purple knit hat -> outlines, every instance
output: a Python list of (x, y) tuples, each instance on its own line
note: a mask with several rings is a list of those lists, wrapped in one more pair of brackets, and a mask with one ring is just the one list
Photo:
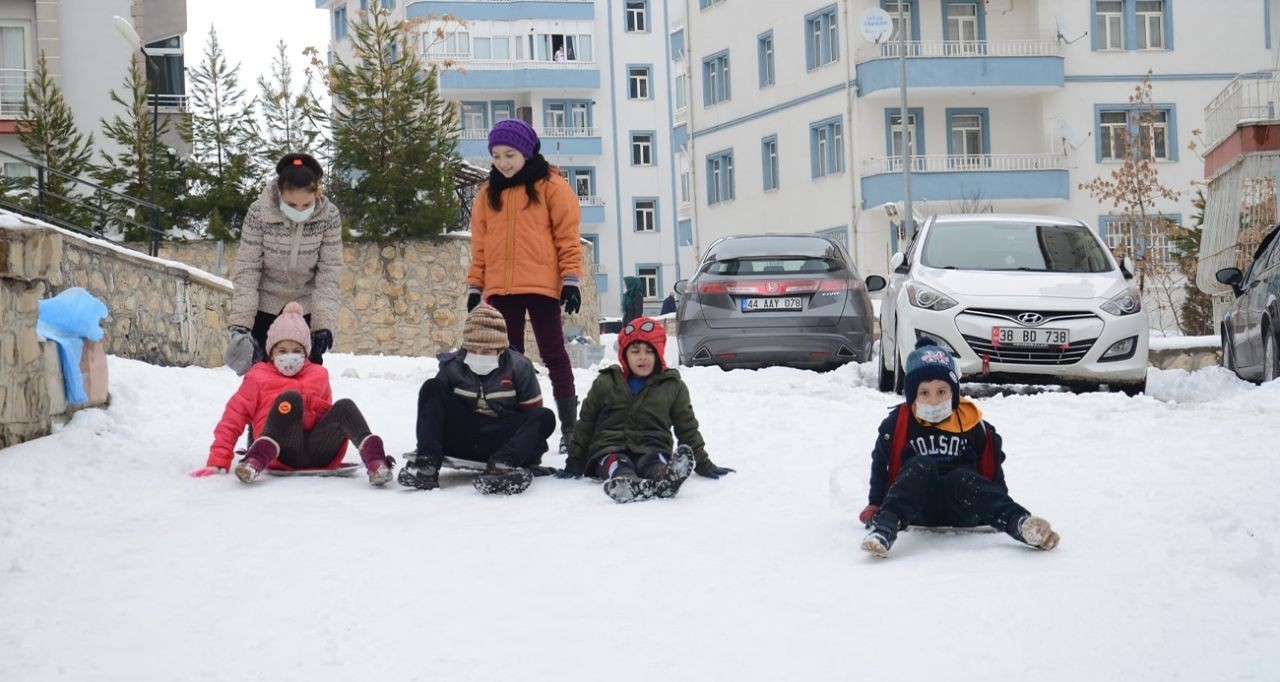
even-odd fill
[(529, 158), (533, 157), (537, 150), (539, 143), (538, 137), (531, 125), (519, 119), (504, 119), (493, 126), (488, 135), (488, 148), (491, 153), (495, 145), (503, 145), (508, 146), (520, 152), (524, 157)]

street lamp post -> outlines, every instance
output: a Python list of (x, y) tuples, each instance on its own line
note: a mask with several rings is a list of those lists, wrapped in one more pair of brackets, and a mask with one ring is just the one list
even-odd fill
[[(158, 129), (159, 120), (158, 99), (155, 93), (149, 93), (152, 107), (152, 117), (150, 175), (151, 230), (149, 252), (151, 256), (158, 256), (160, 237), (160, 213), (157, 201), (158, 184), (157, 173)], [(159, 70), (153, 62), (143, 43), (141, 38), (133, 26), (127, 19), (114, 15), (113, 22), (120, 35), (135, 49), (142, 53), (146, 61), (159, 74)]]

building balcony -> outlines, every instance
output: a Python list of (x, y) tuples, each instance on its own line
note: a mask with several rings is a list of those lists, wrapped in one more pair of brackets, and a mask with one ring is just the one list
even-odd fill
[(6, 68), (0, 70), (0, 118), (9, 119), (21, 118), (23, 114), (26, 84), (31, 80), (33, 72), (29, 69), (18, 69)]
[(687, 123), (688, 119), (688, 106), (674, 110), (673, 121), (675, 126), (679, 126)]
[[(1059, 154), (1030, 154), (936, 155), (917, 156), (911, 160), (913, 201), (962, 203), (1007, 202), (1003, 207), (1011, 209), (1064, 201), (1069, 198), (1070, 180), (1064, 157)], [(867, 159), (863, 164), (861, 185), (863, 209), (903, 199), (902, 161), (900, 157)]]
[(502, 91), (548, 89), (591, 90), (600, 88), (599, 66), (596, 62), (576, 60), (564, 61), (475, 59), (470, 54), (429, 54), (425, 56), (427, 63), (443, 67), (440, 73), (440, 86), (442, 90), (477, 90)]
[[(603, 152), (602, 141), (597, 128), (536, 128), (542, 144), (542, 153), (546, 156), (551, 157), (553, 162), (556, 155), (577, 156), (600, 156)], [(487, 146), (488, 129), (463, 129), (459, 135), (459, 151), (464, 158), (486, 158), (490, 156)]]
[(1205, 108), (1203, 140), (1205, 149), (1205, 177), (1211, 179), (1241, 156), (1252, 153), (1280, 151), (1280, 116), (1280, 72), (1273, 72), (1269, 77), (1257, 78), (1237, 76)]
[(406, 16), (410, 19), (426, 19), (448, 15), (463, 21), (513, 21), (529, 19), (570, 20), (590, 20), (595, 18), (594, 2), (589, 0), (419, 0), (406, 5)]
[(600, 224), (605, 222), (605, 213), (604, 209), (605, 203), (602, 197), (591, 195), (579, 195), (580, 213), (580, 222), (587, 224)]
[[(1016, 88), (1017, 92), (1030, 94), (1053, 92), (1065, 85), (1064, 63), (1057, 42), (1052, 40), (1011, 40), (1007, 41), (914, 41), (906, 43), (907, 83), (915, 94), (948, 94), (947, 89), (969, 92), (977, 88)], [(859, 96), (871, 99), (896, 97), (900, 86), (898, 61), (899, 45), (891, 42), (882, 45), (860, 49), (857, 54), (857, 80)]]
[(677, 215), (679, 220), (687, 220), (691, 218), (692, 212), (692, 206), (691, 202), (685, 201), (678, 204)]
[(148, 106), (155, 105), (161, 112), (188, 112), (189, 98), (187, 94), (181, 94), (152, 93), (148, 95)]

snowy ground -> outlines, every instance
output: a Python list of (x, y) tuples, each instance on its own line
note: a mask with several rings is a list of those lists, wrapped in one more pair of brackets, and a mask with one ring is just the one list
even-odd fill
[[(1052, 554), (1030, 550), (996, 534), (952, 536), (906, 533), (883, 562), (863, 555), (853, 513), (863, 505), (873, 431), (893, 399), (876, 391), (870, 364), (830, 372), (685, 370), (713, 460), (740, 471), (721, 481), (694, 479), (672, 501), (616, 506), (592, 483), (538, 479), (525, 496), (485, 499), (457, 475), (433, 492), (370, 488), (363, 479), (265, 479), (246, 487), (230, 476), (193, 480), (184, 474), (203, 464), (212, 428), (237, 381), (229, 370), (162, 368), (111, 358), (112, 408), (83, 411), (51, 437), (0, 451), (0, 680), (950, 680), (1280, 680), (1280, 561), (1273, 532), (1280, 525), (1279, 382), (1256, 388), (1218, 370), (1152, 372), (1149, 396), (1050, 393), (982, 398), (979, 404), (1005, 436), (1008, 478), (1017, 499), (1055, 524), (1064, 540)], [(436, 363), (420, 359), (333, 355), (335, 395), (355, 398), (394, 454), (413, 447), (414, 397)], [(576, 380), (584, 393), (593, 374), (581, 369)]]

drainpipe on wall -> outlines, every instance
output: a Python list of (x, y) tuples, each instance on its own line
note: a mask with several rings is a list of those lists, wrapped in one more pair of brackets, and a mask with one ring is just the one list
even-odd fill
[(856, 130), (854, 126), (854, 96), (852, 88), (854, 72), (852, 41), (853, 43), (852, 18), (849, 7), (849, 0), (842, 0), (842, 7), (845, 15), (846, 37), (844, 41), (846, 81), (845, 85), (846, 103), (846, 131), (845, 138), (847, 163), (850, 170), (850, 182), (850, 249), (855, 265), (860, 265), (858, 227), (858, 189), (860, 181), (860, 164), (856, 163), (854, 138)]
[(689, 160), (691, 207), (691, 235), (694, 252), (694, 270), (695, 272), (702, 252), (699, 227), (699, 205), (697, 199), (698, 178), (695, 151), (695, 134), (696, 130), (694, 113), (695, 109), (693, 95), (697, 90), (692, 87), (692, 70), (689, 66), (693, 52), (692, 29), (692, 0), (685, 0), (685, 68), (687, 92), (689, 96), (688, 101), (687, 126), (688, 130), (686, 154)]

